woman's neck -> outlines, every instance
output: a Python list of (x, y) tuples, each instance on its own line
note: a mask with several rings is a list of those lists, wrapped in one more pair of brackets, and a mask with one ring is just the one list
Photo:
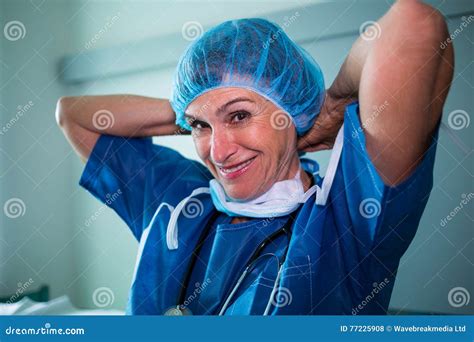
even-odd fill
[[(303, 184), (304, 192), (308, 191), (311, 186), (312, 183), (312, 179), (310, 175), (302, 168), (300, 168), (300, 177)], [(231, 220), (230, 224), (234, 224), (246, 222), (250, 220), (250, 218), (246, 217), (235, 217)]]
[(301, 169), (301, 179), (303, 184), (304, 192), (307, 192), (311, 186), (312, 182), (312, 176), (309, 175), (305, 170)]

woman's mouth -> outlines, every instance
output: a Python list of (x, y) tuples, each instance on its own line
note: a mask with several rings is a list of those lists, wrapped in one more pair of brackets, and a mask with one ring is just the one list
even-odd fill
[(227, 168), (219, 167), (220, 174), (225, 178), (228, 179), (234, 179), (245, 173), (251, 166), (256, 157), (253, 157), (241, 163), (234, 165), (231, 167)]

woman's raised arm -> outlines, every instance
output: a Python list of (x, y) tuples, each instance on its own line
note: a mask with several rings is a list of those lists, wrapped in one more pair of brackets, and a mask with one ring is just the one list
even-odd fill
[(175, 115), (168, 100), (134, 95), (104, 95), (102, 96), (91, 96), (63, 97), (59, 99), (56, 109), (56, 121), (63, 131), (68, 140), (82, 160), (86, 162), (97, 140), (101, 134), (105, 134), (130, 137), (137, 137), (182, 134), (188, 133), (175, 125)]
[[(440, 118), (453, 76), (454, 57), (452, 44), (447, 44), (449, 36), (446, 23), (442, 15), (432, 7), (415, 0), (398, 0), (381, 19), (370, 28), (370, 34), (362, 34), (352, 47), (335, 80), (327, 92), (328, 105), (324, 105), (320, 115), (312, 130), (299, 140), (298, 149), (309, 151), (327, 148), (343, 121), (345, 104), (357, 98), (360, 103), (360, 117), (366, 138), (366, 146), (372, 161), (386, 184), (394, 186), (406, 179), (416, 167), (431, 142), (431, 136)], [(380, 112), (373, 109), (384, 108)]]

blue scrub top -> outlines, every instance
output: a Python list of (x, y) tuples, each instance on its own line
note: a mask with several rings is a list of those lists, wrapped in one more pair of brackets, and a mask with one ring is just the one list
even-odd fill
[[(365, 148), (365, 136), (359, 120), (359, 103), (355, 102), (346, 107), (344, 125), (344, 142), (341, 156), (327, 203), (323, 206), (315, 204), (315, 195), (311, 196), (303, 205), (294, 224), (286, 261), (283, 267), (279, 292), (272, 299), (271, 314), (383, 314), (387, 311), (400, 259), (413, 239), (432, 187), (438, 125), (429, 148), (411, 176), (396, 187), (386, 186), (377, 172)], [(139, 243), (138, 255), (127, 307), (127, 314), (162, 314), (177, 303), (182, 282), (200, 235), (215, 209), (209, 194), (201, 194), (192, 199), (187, 215), (180, 214), (178, 221), (178, 250), (168, 250), (166, 242), (166, 232), (171, 209), (198, 187), (208, 187), (212, 174), (199, 162), (187, 159), (173, 149), (153, 144), (151, 138), (126, 138), (101, 134), (90, 156), (79, 183), (103, 203), (109, 206), (124, 220)], [(221, 213), (206, 238), (193, 269), (186, 296), (186, 306), (195, 314), (216, 314), (244, 269), (251, 254), (266, 237), (280, 228), (289, 217), (267, 218), (255, 218), (243, 223), (230, 224), (231, 217)], [(262, 314), (269, 300), (278, 268), (276, 258), (268, 256), (261, 259), (237, 292), (225, 313), (229, 315)], [(264, 252), (281, 256), (288, 241), (282, 236), (266, 247)], [(322, 180), (318, 175), (319, 167), (315, 161), (301, 158), (303, 168), (313, 175), (314, 181), (321, 186)]]

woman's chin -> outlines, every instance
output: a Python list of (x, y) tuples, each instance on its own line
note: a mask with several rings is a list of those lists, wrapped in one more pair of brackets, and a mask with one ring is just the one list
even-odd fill
[(245, 189), (237, 189), (233, 187), (227, 188), (223, 187), (228, 197), (235, 201), (247, 201), (257, 197), (254, 191), (250, 191)]

